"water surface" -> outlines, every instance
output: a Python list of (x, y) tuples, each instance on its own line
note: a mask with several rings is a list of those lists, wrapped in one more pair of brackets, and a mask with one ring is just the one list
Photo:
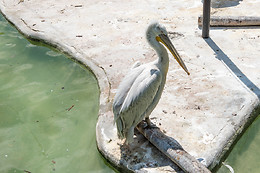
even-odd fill
[[(258, 117), (253, 123), (246, 131), (241, 138), (234, 147), (229, 155), (225, 161), (225, 163), (233, 167), (235, 173), (260, 173), (260, 119), (259, 115)], [(226, 173), (230, 172), (229, 169), (224, 166), (223, 166), (219, 169), (218, 173)]]
[(114, 172), (104, 162), (96, 148), (95, 129), (97, 119), (99, 100), (99, 94), (97, 82), (93, 75), (88, 71), (60, 54), (47, 48), (33, 45), (24, 38), (0, 16), (0, 119), (0, 173), (23, 172), (41, 173), (44, 172), (90, 172), (105, 173)]

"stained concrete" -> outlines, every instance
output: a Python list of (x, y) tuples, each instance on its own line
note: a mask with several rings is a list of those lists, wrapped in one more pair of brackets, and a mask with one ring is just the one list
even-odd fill
[[(28, 38), (42, 41), (55, 47), (90, 68), (98, 79), (100, 90), (100, 110), (96, 129), (98, 149), (110, 162), (123, 172), (130, 170), (137, 172), (169, 172), (180, 171), (177, 166), (172, 163), (138, 133), (134, 141), (134, 148), (131, 153), (122, 147), (123, 142), (117, 139), (115, 126), (113, 124), (113, 115), (111, 111), (111, 105), (117, 86), (135, 61), (146, 63), (156, 58), (155, 52), (149, 47), (144, 36), (145, 29), (151, 21), (156, 20), (166, 26), (172, 41), (192, 75), (188, 76), (184, 72), (171, 57), (169, 70), (165, 88), (160, 101), (158, 105), (151, 115), (152, 122), (156, 124), (165, 134), (177, 140), (183, 148), (196, 158), (200, 159), (207, 167), (212, 168), (216, 165), (250, 119), (254, 118), (253, 110), (259, 106), (260, 90), (260, 29), (256, 27), (252, 28), (212, 28), (210, 32), (210, 39), (201, 39), (201, 30), (198, 26), (197, 19), (202, 12), (202, 2), (190, 0), (174, 1), (165, 0), (159, 2), (155, 0), (141, 1), (135, 0), (123, 1), (115, 0), (111, 1), (83, 0), (76, 0), (72, 1), (62, 0), (55, 1), (51, 0), (0, 0), (0, 8), (2, 13)], [(230, 5), (222, 5), (218, 3), (218, 8), (212, 8), (212, 15), (260, 16), (260, 0), (250, 0), (244, 1), (232, 0)]]

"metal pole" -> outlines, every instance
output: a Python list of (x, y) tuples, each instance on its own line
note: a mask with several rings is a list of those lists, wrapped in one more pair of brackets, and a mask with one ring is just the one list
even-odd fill
[(203, 5), (203, 20), (202, 33), (202, 37), (204, 38), (208, 38), (209, 36), (210, 20), (210, 12), (211, 4), (211, 0), (204, 0)]

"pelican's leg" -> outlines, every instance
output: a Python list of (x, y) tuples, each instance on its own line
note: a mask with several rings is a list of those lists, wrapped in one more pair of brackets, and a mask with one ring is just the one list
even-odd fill
[(127, 145), (131, 144), (134, 140), (133, 138), (134, 134), (134, 126), (133, 126), (131, 127), (130, 127), (128, 131), (127, 131), (125, 143)]
[(159, 128), (154, 124), (153, 124), (149, 118), (150, 117), (146, 117), (145, 120), (147, 124), (147, 127), (152, 128)]
[(134, 148), (134, 143), (133, 145), (134, 138), (133, 140), (134, 132), (134, 127), (130, 127), (126, 133), (126, 138), (123, 144), (123, 149), (130, 151)]
[(146, 117), (145, 120), (148, 126), (152, 126), (151, 119), (150, 121), (149, 117)]

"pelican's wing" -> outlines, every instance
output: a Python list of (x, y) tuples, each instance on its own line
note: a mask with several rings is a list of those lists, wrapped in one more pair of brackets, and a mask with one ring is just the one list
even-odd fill
[(146, 68), (136, 77), (126, 94), (125, 98), (123, 101), (122, 106), (120, 106), (119, 114), (117, 115), (122, 116), (123, 116), (124, 121), (130, 123), (125, 126), (129, 126), (133, 124), (136, 120), (139, 121), (141, 117), (136, 117), (142, 115), (153, 101), (156, 94), (161, 83), (162, 77), (161, 73), (159, 70), (151, 68)]
[(114, 100), (113, 105), (114, 120), (115, 122), (117, 118), (118, 120), (118, 116), (123, 103), (130, 89), (137, 77), (141, 74), (144, 69), (142, 66), (140, 67), (131, 69), (129, 73), (128, 73), (120, 84), (117, 90)]

